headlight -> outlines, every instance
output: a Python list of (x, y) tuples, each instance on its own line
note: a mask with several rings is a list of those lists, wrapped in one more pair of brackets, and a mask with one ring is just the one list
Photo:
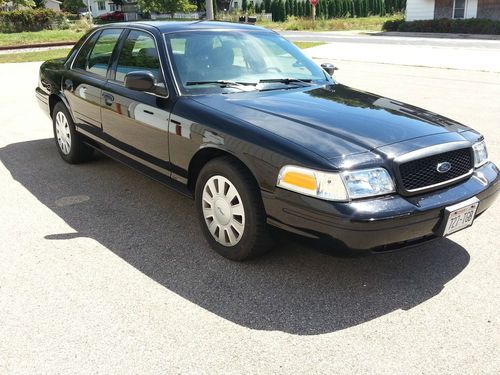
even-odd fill
[(387, 170), (383, 168), (374, 168), (370, 169), (344, 172), (342, 174), (350, 198), (358, 198), (381, 195), (391, 193), (395, 191), (394, 183)]
[(484, 139), (483, 141), (478, 142), (473, 145), (474, 159), (474, 167), (477, 168), (484, 164), (488, 161), (488, 154), (486, 146)]
[(277, 186), (286, 189), (302, 194), (333, 201), (345, 201), (351, 199), (387, 194), (395, 191), (394, 184), (387, 170), (381, 168), (335, 173), (324, 172), (296, 166), (286, 166), (281, 169), (278, 177)]
[(343, 201), (348, 200), (346, 189), (339, 173), (328, 173), (295, 166), (286, 166), (281, 169), (278, 177), (277, 186), (306, 195), (308, 195), (327, 200)]

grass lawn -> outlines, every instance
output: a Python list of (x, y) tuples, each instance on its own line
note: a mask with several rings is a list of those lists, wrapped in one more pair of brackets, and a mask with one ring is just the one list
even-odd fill
[[(58, 58), (66, 57), (70, 50), (70, 48), (60, 48), (56, 49), (31, 52), (21, 53), (0, 54), (0, 63), (11, 63), (26, 62), (43, 61), (51, 59)], [(303, 49), (325, 44), (320, 42), (294, 42), (299, 48)]]
[(76, 42), (83, 35), (84, 31), (77, 31), (69, 29), (67, 30), (46, 30), (35, 32), (6, 33), (0, 33), (0, 46), (9, 46), (41, 43), (54, 42)]
[(320, 42), (303, 42), (297, 41), (292, 43), (296, 44), (295, 45), (301, 49), (304, 49), (313, 47), (325, 44), (326, 43)]
[(354, 18), (342, 18), (325, 20), (319, 19), (315, 21), (308, 19), (293, 18), (285, 22), (280, 22), (260, 21), (256, 25), (268, 28), (278, 30), (330, 31), (362, 30), (373, 31), (382, 31), (382, 25), (389, 20), (401, 19), (401, 16), (395, 15), (396, 16), (382, 17), (379, 16)]
[[(307, 30), (311, 31), (346, 30), (358, 30), (381, 31), (383, 23), (388, 20), (401, 19), (400, 15), (385, 17), (345, 18), (325, 20), (319, 19), (314, 22), (310, 19), (304, 19), (292, 17), (287, 21), (282, 23), (278, 22), (260, 21), (256, 25), (272, 29), (283, 30)], [(8, 46), (32, 44), (52, 42), (75, 42), (84, 34), (85, 25), (75, 25), (72, 29), (62, 30), (45, 30), (37, 32), (5, 33), (0, 33), (0, 46)]]
[[(382, 17), (377, 16), (361, 18), (344, 18), (325, 20), (319, 19), (314, 22), (311, 19), (291, 17), (288, 21), (281, 23), (282, 22), (259, 21), (256, 25), (268, 28), (280, 30), (307, 30), (311, 31), (346, 30), (358, 30), (381, 31), (383, 23), (388, 20), (400, 19), (402, 15), (394, 15), (396, 16)], [(0, 33), (0, 46), (7, 46), (54, 42), (76, 42), (83, 34), (86, 27), (90, 26), (89, 25), (74, 25), (73, 29), (61, 30), (45, 30), (37, 32), (5, 33)]]
[(26, 62), (43, 61), (51, 59), (66, 57), (70, 50), (70, 48), (59, 48), (61, 49), (56, 49), (40, 51), (21, 53), (0, 54), (0, 63), (11, 63)]

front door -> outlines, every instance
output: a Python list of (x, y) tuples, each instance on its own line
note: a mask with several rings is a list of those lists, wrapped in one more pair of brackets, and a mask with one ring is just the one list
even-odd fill
[[(123, 43), (109, 80), (104, 88), (101, 101), (102, 111), (103, 138), (109, 143), (119, 148), (122, 153), (146, 166), (166, 175), (170, 175), (168, 142), (169, 102), (166, 93), (166, 87), (162, 71), (157, 48), (154, 37), (145, 31), (130, 30)], [(130, 90), (124, 86), (125, 75), (133, 71), (150, 71), (156, 79), (156, 90), (152, 92)]]

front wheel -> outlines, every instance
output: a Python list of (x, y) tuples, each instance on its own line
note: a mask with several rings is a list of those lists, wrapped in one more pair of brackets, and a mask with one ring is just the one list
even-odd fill
[(262, 254), (271, 248), (272, 242), (268, 226), (266, 222), (266, 216), (258, 186), (252, 176), (245, 167), (231, 157), (221, 157), (208, 162), (201, 171), (196, 184), (195, 197), (198, 216), (206, 239), (214, 250), (226, 258), (241, 261)]

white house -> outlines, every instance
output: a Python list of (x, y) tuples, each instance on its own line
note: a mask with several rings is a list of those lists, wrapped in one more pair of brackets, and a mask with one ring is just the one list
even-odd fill
[(58, 12), (60, 11), (60, 6), (62, 3), (62, 1), (54, 0), (46, 0), (45, 3), (45, 8), (47, 9), (51, 9)]
[(113, 11), (120, 10), (120, 6), (119, 6), (115, 4), (110, 0), (83, 0), (83, 2), (86, 6), (89, 5), (93, 17), (98, 17), (102, 15)]
[(450, 18), (458, 19), (471, 18), (486, 18), (500, 20), (500, 0), (407, 0), (406, 11), (406, 21), (433, 19)]

